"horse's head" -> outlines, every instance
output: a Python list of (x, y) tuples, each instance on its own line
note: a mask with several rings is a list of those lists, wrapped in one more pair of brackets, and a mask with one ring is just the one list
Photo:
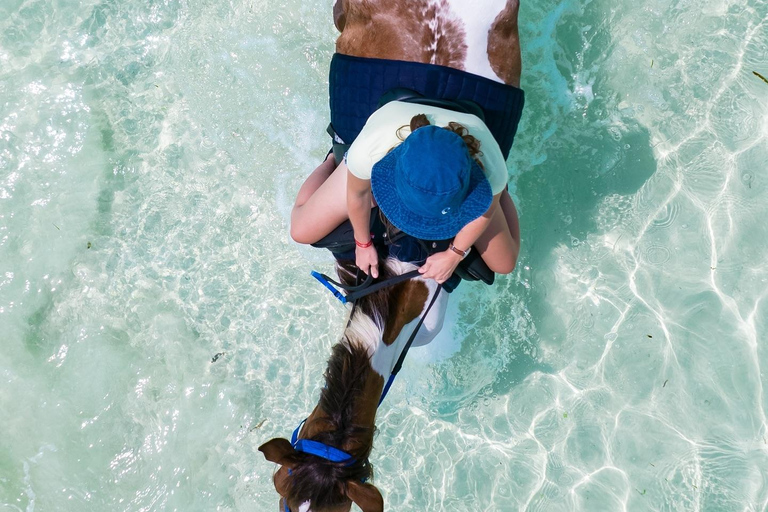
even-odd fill
[(383, 511), (383, 499), (379, 491), (367, 481), (372, 478), (372, 468), (368, 458), (372, 448), (376, 402), (365, 398), (380, 393), (383, 382), (370, 368), (370, 361), (367, 350), (359, 344), (346, 342), (335, 345), (325, 374), (326, 384), (321, 393), (320, 402), (304, 424), (297, 428), (291, 441), (281, 438), (272, 439), (259, 448), (268, 460), (281, 466), (274, 476), (275, 487), (281, 497), (281, 512), (347, 512), (354, 501), (364, 512)]
[(365, 512), (383, 512), (383, 498), (375, 486), (363, 482), (371, 472), (370, 466), (367, 460), (350, 466), (325, 460), (321, 458), (296, 451), (288, 440), (276, 437), (258, 448), (264, 453), (266, 459), (281, 465), (280, 469), (274, 474), (274, 485), (280, 496), (280, 512), (348, 512), (353, 502)]
[[(296, 429), (292, 441), (277, 437), (259, 447), (266, 459), (281, 466), (274, 476), (275, 487), (281, 497), (280, 512), (348, 512), (354, 502), (365, 512), (383, 512), (383, 499), (377, 488), (368, 482), (373, 476), (369, 456), (372, 449), (376, 412), (385, 382), (389, 376), (403, 345), (401, 331), (423, 312), (432, 288), (422, 280), (412, 280), (377, 291), (356, 301), (341, 341), (333, 347), (325, 374), (325, 384), (318, 404), (302, 426)], [(381, 280), (414, 268), (391, 260), (381, 267)], [(338, 275), (345, 284), (354, 285), (358, 275), (353, 264), (338, 266)], [(438, 330), (442, 322), (432, 323)]]

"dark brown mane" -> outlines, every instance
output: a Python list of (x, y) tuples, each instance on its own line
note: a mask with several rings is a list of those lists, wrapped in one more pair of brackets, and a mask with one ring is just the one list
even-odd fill
[[(370, 317), (379, 329), (384, 329), (387, 324), (387, 320), (390, 312), (391, 296), (402, 286), (394, 286), (381, 289), (375, 292), (360, 298), (355, 303), (355, 309), (354, 314), (362, 313)], [(366, 277), (357, 268), (353, 261), (341, 261), (337, 262), (337, 273), (341, 282), (347, 285), (354, 285), (359, 284), (360, 280)], [(394, 276), (392, 272), (387, 266), (385, 261), (380, 261), (379, 268), (379, 276), (374, 282), (382, 281)], [(358, 273), (362, 275), (358, 280)]]
[[(368, 459), (372, 446), (374, 428), (359, 425), (354, 423), (354, 406), (355, 400), (364, 387), (370, 368), (369, 356), (366, 349), (356, 344), (337, 343), (332, 349), (325, 375), (325, 383), (318, 406), (324, 414), (315, 419), (316, 425), (307, 424), (304, 428), (319, 429), (318, 433), (308, 438), (346, 451), (355, 458), (356, 462), (348, 466), (344, 463), (336, 463), (302, 452), (294, 452), (289, 459), (295, 464), (289, 498), (293, 502), (311, 501), (313, 510), (321, 510), (327, 507), (337, 506), (347, 501), (344, 485), (347, 480), (367, 480), (372, 478), (373, 472)], [(358, 440), (356, 450), (347, 448), (350, 439)]]

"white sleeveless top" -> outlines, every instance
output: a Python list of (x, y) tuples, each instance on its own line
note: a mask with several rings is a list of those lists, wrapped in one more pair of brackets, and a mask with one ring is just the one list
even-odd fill
[(457, 112), (443, 108), (398, 101), (392, 101), (379, 109), (370, 116), (361, 132), (350, 147), (346, 157), (347, 166), (352, 174), (361, 179), (370, 180), (373, 165), (386, 155), (391, 149), (402, 142), (397, 135), (399, 129), (404, 126), (400, 132), (401, 136), (408, 136), (410, 120), (417, 114), (425, 114), (432, 125), (446, 126), (451, 122), (456, 122), (464, 126), (476, 138), (480, 141), (480, 149), (482, 153), (479, 157), (491, 186), (494, 196), (504, 190), (508, 180), (506, 164), (498, 144), (482, 120), (475, 115)]

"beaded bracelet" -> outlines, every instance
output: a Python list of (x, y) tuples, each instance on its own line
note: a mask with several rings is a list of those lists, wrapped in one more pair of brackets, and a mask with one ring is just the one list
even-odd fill
[(366, 243), (362, 243), (355, 239), (355, 242), (356, 246), (362, 248), (366, 248), (371, 247), (373, 243), (372, 239), (370, 240)]

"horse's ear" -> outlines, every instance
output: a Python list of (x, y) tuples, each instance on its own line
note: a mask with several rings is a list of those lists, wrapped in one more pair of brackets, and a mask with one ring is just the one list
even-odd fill
[(384, 504), (382, 495), (375, 486), (361, 483), (355, 480), (351, 480), (347, 482), (347, 497), (353, 501), (363, 512), (383, 512)]
[(262, 452), (267, 460), (279, 464), (292, 468), (294, 465), (284, 460), (288, 455), (294, 452), (294, 448), (289, 441), (283, 438), (274, 438), (260, 446), (258, 449)]

